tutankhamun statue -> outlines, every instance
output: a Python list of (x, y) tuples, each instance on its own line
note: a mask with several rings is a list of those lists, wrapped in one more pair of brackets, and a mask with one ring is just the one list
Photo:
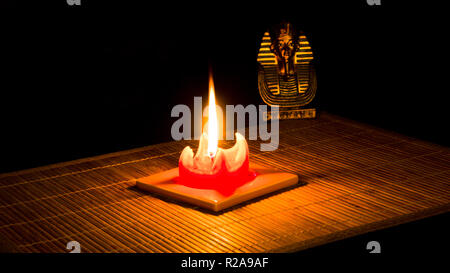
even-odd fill
[[(309, 43), (305, 35), (295, 30), (291, 23), (287, 22), (282, 22), (269, 31), (264, 33), (257, 58), (258, 64), (258, 86), (260, 94), (264, 102), (269, 105), (276, 105), (280, 106), (279, 113), (281, 119), (312, 118), (316, 118), (316, 109), (306, 106), (311, 104), (316, 94), (316, 77), (314, 68), (311, 62), (313, 59), (313, 54)], [(271, 118), (270, 113), (267, 113), (267, 119)]]

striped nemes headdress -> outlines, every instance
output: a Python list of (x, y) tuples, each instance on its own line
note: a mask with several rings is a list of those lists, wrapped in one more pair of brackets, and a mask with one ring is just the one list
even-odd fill
[[(261, 46), (257, 58), (258, 63), (260, 64), (258, 74), (258, 85), (260, 94), (265, 103), (269, 105), (278, 105), (281, 107), (296, 107), (306, 105), (312, 101), (316, 93), (316, 80), (314, 68), (311, 63), (313, 59), (313, 55), (311, 47), (305, 35), (301, 33), (296, 35), (291, 24), (287, 23), (283, 28), (272, 30), (272, 34), (267, 30), (262, 37)], [(292, 36), (295, 43), (294, 64), (296, 74), (287, 78), (280, 76), (276, 54), (271, 49), (272, 42), (277, 42), (276, 38), (284, 35), (288, 35)]]

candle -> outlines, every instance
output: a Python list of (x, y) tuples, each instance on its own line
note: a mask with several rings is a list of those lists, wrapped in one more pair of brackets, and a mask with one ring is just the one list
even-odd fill
[(188, 146), (184, 148), (180, 156), (178, 167), (141, 178), (135, 183), (138, 188), (182, 201), (217, 212), (254, 198), (297, 184), (298, 180), (298, 175), (283, 172), (263, 166), (249, 161), (249, 150), (245, 137), (238, 133), (235, 134), (236, 140), (234, 146), (228, 149), (223, 149), (218, 146), (219, 133), (213, 80), (210, 75), (209, 86), (209, 94), (208, 123), (203, 127), (204, 131), (201, 135), (196, 153)]
[(218, 147), (218, 125), (216, 109), (214, 85), (212, 77), (210, 75), (209, 86), (209, 104), (207, 133), (203, 132), (199, 141), (199, 146), (195, 155), (193, 151), (189, 146), (185, 147), (181, 154), (179, 161), (179, 176), (176, 182), (190, 187), (199, 188), (215, 189), (225, 193), (231, 193), (236, 188), (253, 179), (257, 175), (253, 172), (249, 171), (249, 152), (247, 143), (244, 137), (238, 133), (235, 134), (236, 142), (232, 148), (224, 149)]

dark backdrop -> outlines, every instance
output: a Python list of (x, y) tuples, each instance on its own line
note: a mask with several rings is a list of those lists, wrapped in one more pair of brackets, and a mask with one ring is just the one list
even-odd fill
[(445, 90), (436, 86), (437, 70), (430, 62), (436, 59), (434, 36), (440, 25), (430, 20), (428, 7), (407, 2), (395, 5), (383, 0), (381, 6), (370, 6), (364, 1), (322, 1), (271, 2), (245, 5), (241, 2), (211, 3), (200, 4), (167, 2), (163, 4), (132, 4), (128, 1), (93, 1), (81, 0), (82, 6), (68, 6), (65, 1), (3, 2), (2, 9), (0, 107), (2, 161), (0, 172), (27, 168), (171, 140), (170, 129), (175, 119), (170, 117), (171, 108), (178, 103), (193, 105), (193, 96), (203, 95), (207, 99), (208, 63), (212, 64), (219, 104), (262, 104), (257, 89), (256, 56), (262, 34), (271, 25), (283, 19), (290, 20), (307, 34), (315, 54), (318, 80), (318, 95), (316, 99), (320, 109), (435, 142), (448, 145), (448, 134), (443, 127), (446, 112)]

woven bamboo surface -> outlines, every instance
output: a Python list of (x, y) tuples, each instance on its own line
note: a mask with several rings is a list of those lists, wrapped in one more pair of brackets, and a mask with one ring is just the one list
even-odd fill
[[(259, 141), (249, 141), (251, 160), (257, 163), (297, 173), (301, 181), (306, 184), (258, 199), (218, 214), (212, 214), (200, 209), (145, 193), (134, 188), (135, 179), (176, 167), (180, 153), (185, 146), (197, 147), (197, 141), (170, 142), (121, 152), (0, 175), (0, 246), (8, 251), (31, 252), (68, 252), (65, 245), (70, 241), (79, 241), (82, 252), (279, 252), (300, 250), (375, 230), (450, 211), (450, 152), (448, 148), (414, 139), (324, 113), (314, 120), (287, 120), (280, 123), (280, 148), (273, 152), (259, 152)], [(232, 146), (233, 142), (220, 142), (222, 147)]]

